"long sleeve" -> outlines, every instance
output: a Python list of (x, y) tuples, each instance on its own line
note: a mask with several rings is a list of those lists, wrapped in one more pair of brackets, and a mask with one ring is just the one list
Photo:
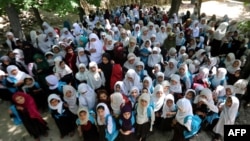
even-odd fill
[(219, 111), (218, 107), (215, 105), (211, 103), (207, 103), (207, 105), (211, 111), (215, 112), (216, 113), (220, 112)]
[(113, 126), (112, 117), (110, 115), (107, 120), (107, 130), (110, 135), (112, 132)]

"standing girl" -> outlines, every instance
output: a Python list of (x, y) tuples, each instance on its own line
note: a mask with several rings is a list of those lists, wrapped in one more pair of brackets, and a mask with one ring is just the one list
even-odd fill
[(153, 109), (150, 105), (150, 95), (146, 93), (144, 93), (139, 97), (138, 104), (135, 109), (136, 115), (136, 134), (140, 141), (146, 141), (146, 137), (148, 136), (149, 132), (149, 131), (153, 131), (153, 126), (155, 119), (155, 115)]
[(75, 88), (70, 85), (64, 85), (63, 88), (63, 96), (64, 94), (63, 98), (67, 105), (69, 110), (74, 114), (77, 115), (78, 106), (79, 102), (78, 103), (77, 93), (75, 89)]
[(78, 127), (78, 131), (80, 136), (83, 136), (83, 141), (99, 141), (99, 139), (97, 138), (99, 138), (97, 129), (96, 122), (93, 116), (90, 114), (88, 109), (86, 108), (88, 107), (83, 107), (79, 108), (79, 109), (77, 113), (78, 113), (78, 120), (77, 118), (76, 123)]
[(14, 94), (12, 98), (14, 103), (15, 103), (18, 114), (20, 117), (24, 126), (31, 136), (35, 138), (36, 141), (40, 141), (39, 137), (42, 135), (47, 136), (48, 134), (48, 129), (46, 121), (44, 121), (37, 109), (36, 105), (32, 97), (22, 92), (18, 92)]
[(51, 111), (51, 115), (53, 118), (60, 132), (60, 136), (62, 140), (66, 135), (69, 135), (71, 138), (74, 134), (75, 126), (74, 119), (74, 115), (69, 111), (68, 107), (66, 107), (64, 103), (61, 99), (57, 94), (50, 94), (48, 98), (49, 107)]
[(97, 123), (99, 130), (99, 132), (100, 136), (99, 141), (104, 141), (108, 140), (109, 141), (113, 141), (117, 138), (118, 134), (118, 130), (116, 130), (116, 123), (112, 116), (111, 115), (109, 110), (106, 104), (104, 103), (100, 103), (96, 106), (97, 118)]

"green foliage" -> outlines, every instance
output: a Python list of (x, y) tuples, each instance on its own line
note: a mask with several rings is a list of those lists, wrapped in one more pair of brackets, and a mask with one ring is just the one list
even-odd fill
[(247, 21), (242, 21), (238, 23), (238, 28), (241, 32), (246, 33), (249, 31), (250, 27), (250, 20), (245, 20)]

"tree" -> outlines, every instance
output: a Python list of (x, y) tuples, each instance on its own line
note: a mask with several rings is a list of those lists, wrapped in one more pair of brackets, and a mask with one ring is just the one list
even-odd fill
[(171, 5), (171, 6), (169, 13), (170, 17), (171, 16), (175, 13), (178, 14), (179, 8), (181, 4), (182, 0), (172, 0)]

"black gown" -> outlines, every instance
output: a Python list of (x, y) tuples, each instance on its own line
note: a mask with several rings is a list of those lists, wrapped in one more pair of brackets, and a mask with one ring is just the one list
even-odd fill
[(44, 121), (43, 123), (39, 120), (35, 118), (31, 118), (27, 110), (23, 109), (25, 110), (17, 110), (19, 115), (21, 119), (23, 124), (30, 135), (36, 139), (40, 137), (42, 135), (47, 135), (49, 128), (47, 127), (47, 123)]
[(51, 114), (60, 132), (61, 137), (63, 137), (67, 135), (71, 132), (73, 132), (76, 128), (75, 119), (76, 121), (75, 116), (75, 115), (69, 111), (69, 109), (63, 105), (63, 109), (62, 107), (63, 112), (61, 114), (56, 111), (58, 110), (52, 110), (51, 108)]
[(99, 141), (99, 136), (96, 125), (92, 123), (89, 121), (88, 121), (87, 125), (78, 125), (82, 128), (81, 129), (83, 137), (83, 141)]

